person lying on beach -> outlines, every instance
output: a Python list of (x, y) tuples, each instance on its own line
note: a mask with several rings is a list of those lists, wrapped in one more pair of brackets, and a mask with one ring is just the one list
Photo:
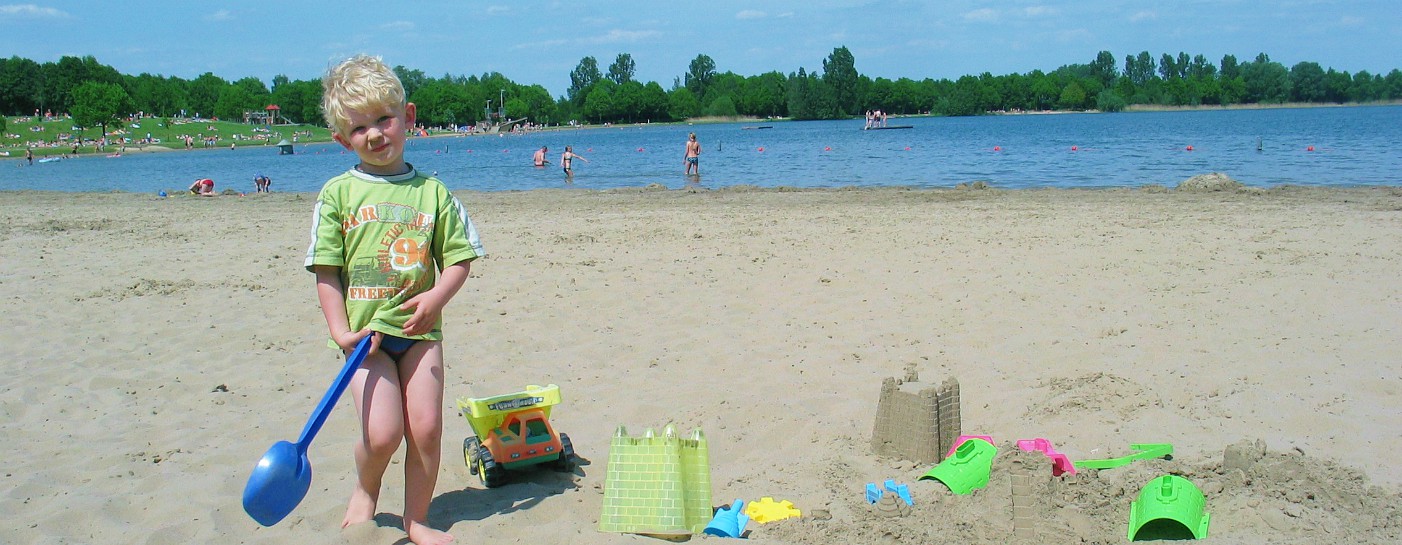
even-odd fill
[(360, 163), (327, 181), (317, 198), (311, 242), (304, 265), (315, 274), (317, 298), (330, 333), (328, 344), (349, 355), (362, 338), (373, 334), (371, 349), (349, 383), (362, 432), (353, 446), (356, 474), (342, 527), (369, 522), (376, 516), (383, 477), (401, 443), (405, 443), (403, 528), (416, 545), (441, 545), (452, 541), (454, 536), (428, 525), (428, 513), (440, 468), (444, 390), (443, 309), (469, 277), (470, 262), (485, 254), (475, 228), (461, 202), (436, 178), (420, 172), (404, 160), (405, 143), (416, 118), (416, 105), (406, 102), (404, 88), (395, 73), (379, 58), (359, 54), (331, 68), (323, 78), (323, 112), (337, 142), (358, 156)]

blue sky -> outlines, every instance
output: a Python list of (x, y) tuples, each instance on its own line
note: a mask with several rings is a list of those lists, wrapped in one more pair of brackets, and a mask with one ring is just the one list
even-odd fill
[(1395, 0), (1339, 1), (1314, 0), (1153, 2), (1120, 0), (968, 1), (713, 0), (704, 2), (596, 2), (427, 0), (414, 2), (137, 0), (0, 2), (0, 54), (50, 63), (65, 55), (90, 55), (126, 74), (148, 73), (193, 78), (208, 71), (231, 81), (252, 75), (268, 83), (279, 73), (294, 79), (316, 79), (331, 62), (355, 53), (370, 53), (434, 77), (500, 72), (520, 84), (541, 84), (558, 97), (569, 85), (568, 74), (585, 55), (595, 57), (604, 73), (619, 53), (630, 53), (636, 64), (635, 80), (656, 81), (668, 89), (699, 53), (711, 56), (719, 70), (749, 76), (771, 71), (821, 70), (822, 61), (839, 45), (850, 48), (859, 72), (872, 77), (951, 78), (988, 71), (996, 75), (1091, 62), (1102, 49), (1113, 53), (1121, 70), (1124, 56), (1147, 50), (1157, 59), (1164, 53), (1202, 54), (1215, 63), (1226, 53), (1246, 62), (1262, 51), (1287, 67), (1304, 60), (1343, 71), (1383, 73), (1402, 66), (1402, 5)]

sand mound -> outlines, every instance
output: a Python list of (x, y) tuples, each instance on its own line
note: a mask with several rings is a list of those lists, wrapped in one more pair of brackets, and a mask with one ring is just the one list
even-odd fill
[(1242, 183), (1233, 179), (1223, 173), (1211, 173), (1190, 177), (1179, 184), (1175, 190), (1186, 192), (1202, 192), (1235, 191), (1244, 187)]

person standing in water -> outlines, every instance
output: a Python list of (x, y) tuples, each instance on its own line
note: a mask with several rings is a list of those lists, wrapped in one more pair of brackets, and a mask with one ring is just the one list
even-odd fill
[(546, 158), (546, 154), (548, 151), (548, 147), (543, 146), (533, 154), (533, 165), (536, 167), (542, 167), (550, 163)]
[(572, 179), (573, 175), (572, 168), (572, 160), (577, 159), (584, 160), (587, 164), (588, 159), (580, 155), (573, 153), (571, 146), (566, 146), (565, 150), (560, 159), (561, 165), (567, 179)]
[(684, 161), (686, 165), (686, 175), (699, 175), (699, 154), (702, 150), (694, 132), (689, 134), (685, 149)]

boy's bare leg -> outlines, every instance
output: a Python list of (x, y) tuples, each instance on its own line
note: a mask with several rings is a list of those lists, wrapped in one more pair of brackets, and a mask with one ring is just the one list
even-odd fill
[(441, 341), (420, 341), (410, 348), (400, 360), (399, 369), (403, 392), (407, 450), (405, 458), (405, 496), (404, 525), (410, 539), (417, 545), (438, 545), (451, 542), (454, 536), (427, 526), (427, 516), (440, 466), (444, 385), (443, 355)]
[(361, 441), (356, 444), (354, 451), (357, 473), (357, 481), (349, 501), (342, 527), (372, 520), (376, 513), (382, 479), (391, 458), (403, 440), (404, 432), (400, 381), (396, 366), (383, 352), (367, 355), (360, 369), (356, 371), (349, 386), (361, 423)]

